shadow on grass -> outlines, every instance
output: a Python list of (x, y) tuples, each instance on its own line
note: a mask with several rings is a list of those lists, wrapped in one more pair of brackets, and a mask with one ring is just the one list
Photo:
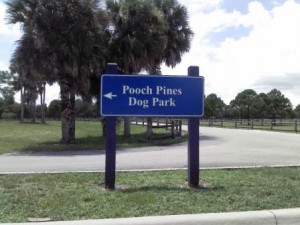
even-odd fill
[(63, 144), (58, 141), (50, 141), (42, 142), (34, 144), (27, 146), (19, 152), (26, 154), (27, 153), (29, 153), (35, 155), (49, 155), (54, 154), (52, 155), (64, 154), (68, 155), (72, 154), (70, 152), (75, 155), (77, 154), (80, 155), (88, 155), (96, 153), (103, 153), (105, 148), (104, 142), (104, 138), (99, 136), (89, 136), (85, 137), (77, 138), (75, 143), (73, 144)]
[(139, 192), (149, 192), (147, 191), (154, 192), (160, 192), (173, 191), (177, 192), (180, 191), (189, 192), (193, 191), (197, 192), (216, 191), (220, 191), (226, 189), (222, 186), (214, 186), (210, 184), (207, 183), (201, 184), (197, 187), (189, 187), (188, 184), (168, 185), (163, 185), (135, 186), (134, 187), (129, 185), (123, 184), (116, 184), (116, 188), (113, 190), (105, 189), (105, 184), (103, 183), (95, 183), (95, 185), (105, 191), (118, 191), (124, 193), (130, 193), (128, 194)]
[(122, 191), (128, 193), (130, 193), (142, 191), (209, 191), (222, 190), (225, 188), (221, 186), (217, 187), (205, 184), (206, 185), (199, 185), (199, 187), (193, 188), (195, 187), (190, 187), (187, 185), (169, 186), (163, 186), (165, 185), (157, 186), (153, 185), (153, 186), (132, 187), (127, 189), (121, 190)]
[[(58, 141), (52, 141), (42, 142), (30, 145), (25, 147), (19, 151), (22, 154), (28, 154), (40, 156), (47, 156), (51, 155), (56, 156), (61, 156), (80, 155), (84, 155), (105, 154), (105, 137), (101, 136), (92, 136), (88, 135), (90, 136), (77, 138), (75, 144), (63, 144)], [(170, 139), (172, 138), (164, 139), (160, 139), (148, 140), (145, 138), (145, 134), (134, 134), (128, 139), (124, 138), (123, 135), (117, 135), (116, 138), (117, 151), (122, 151), (127, 148), (133, 148), (155, 146), (167, 146), (185, 142), (187, 138), (186, 136), (176, 139)]]
[(24, 122), (19, 122), (20, 124), (29, 125), (36, 125), (41, 126), (39, 125), (46, 126), (50, 126), (50, 124), (46, 122), (45, 123), (41, 123), (40, 121), (33, 122), (29, 121), (22, 121)]

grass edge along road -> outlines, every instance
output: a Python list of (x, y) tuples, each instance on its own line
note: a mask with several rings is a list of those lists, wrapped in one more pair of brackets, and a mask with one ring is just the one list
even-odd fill
[(243, 129), (262, 130), (269, 131), (280, 132), (299, 133), (300, 129), (300, 125), (299, 120), (293, 119), (295, 120), (275, 120), (275, 121), (268, 119), (248, 119), (250, 120), (244, 119), (201, 119), (200, 122), (201, 126), (212, 127), (230, 128), (237, 129)]
[[(61, 125), (60, 121), (49, 121), (45, 124), (35, 123), (36, 124), (28, 123), (21, 123), (18, 121), (14, 121), (0, 120), (0, 154), (6, 153), (25, 152), (55, 151), (74, 150), (105, 150), (105, 141), (102, 132), (102, 125), (100, 121), (76, 121), (76, 144), (59, 144), (61, 130)], [(146, 140), (146, 126), (132, 125), (131, 129), (132, 135), (130, 139), (125, 139), (123, 136), (123, 124), (119, 123), (117, 126), (117, 147), (122, 148), (159, 145), (169, 145), (187, 141), (187, 132), (182, 132), (182, 136), (175, 139), (167, 138), (159, 138), (170, 134), (170, 130), (166, 130), (165, 128), (155, 129), (154, 132), (154, 140)]]
[(291, 208), (300, 207), (300, 167), (288, 168), (266, 168), (231, 170), (204, 170), (200, 172), (201, 183), (205, 185), (206, 189), (189, 189), (186, 180), (186, 171), (129, 172), (117, 172), (116, 191), (108, 191), (103, 188), (104, 178), (104, 173), (77, 173), (55, 174), (0, 175), (0, 222), (27, 222), (33, 218), (47, 218), (51, 220), (73, 220), (130, 217), (177, 214), (191, 214), (217, 212), (242, 211), (272, 209)]

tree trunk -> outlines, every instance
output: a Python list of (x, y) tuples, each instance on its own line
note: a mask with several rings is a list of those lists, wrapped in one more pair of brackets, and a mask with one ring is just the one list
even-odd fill
[(130, 138), (131, 134), (131, 118), (129, 117), (125, 117), (124, 120), (124, 137), (126, 138)]
[(32, 123), (36, 123), (36, 100), (32, 98), (30, 101), (30, 107), (31, 121)]
[(147, 118), (147, 132), (146, 136), (147, 140), (151, 140), (153, 135), (152, 124), (152, 118)]
[(75, 143), (75, 95), (74, 91), (71, 91), (70, 88), (66, 82), (60, 82), (61, 106), (61, 143), (67, 144), (71, 143)]
[[(147, 140), (151, 140), (153, 135), (152, 124), (152, 120), (153, 122), (152, 118), (147, 118), (147, 127), (146, 136)], [(162, 69), (158, 66), (155, 66), (149, 73), (149, 75), (162, 75), (161, 70)]]
[(22, 85), (21, 84), (20, 95), (21, 93), (20, 99), (21, 97), (20, 101), (21, 99), (21, 110), (20, 121), (23, 122), (24, 122), (24, 89)]
[(41, 123), (44, 124), (45, 124), (45, 91), (46, 91), (45, 87), (45, 83), (43, 84), (42, 85), (42, 92), (40, 93), (41, 105)]

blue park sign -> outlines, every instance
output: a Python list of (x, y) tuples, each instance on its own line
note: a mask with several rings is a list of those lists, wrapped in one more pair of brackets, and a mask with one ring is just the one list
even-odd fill
[(199, 117), (203, 116), (204, 110), (204, 78), (200, 76), (169, 76), (147, 75), (126, 75), (104, 74), (101, 78), (101, 116), (136, 116), (151, 117), (155, 116), (170, 117)]

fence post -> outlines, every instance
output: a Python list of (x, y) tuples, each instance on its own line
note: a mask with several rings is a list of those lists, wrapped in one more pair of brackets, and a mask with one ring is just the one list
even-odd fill
[(295, 128), (294, 126), (295, 130), (295, 133), (297, 133), (297, 125), (298, 121), (296, 120), (294, 120), (294, 122)]
[(251, 123), (251, 128), (254, 129), (254, 120), (252, 118)]
[(237, 120), (235, 118), (235, 128), (237, 128)]
[(182, 135), (182, 120), (180, 120), (179, 123), (179, 134), (181, 138)]
[(167, 131), (168, 129), (168, 118), (166, 118), (166, 120), (165, 125)]
[(175, 122), (173, 119), (171, 122), (171, 134), (173, 140), (175, 137)]
[(271, 128), (270, 126), (271, 130), (273, 130), (273, 122), (271, 118)]
[(221, 120), (221, 127), (223, 127), (223, 117)]

